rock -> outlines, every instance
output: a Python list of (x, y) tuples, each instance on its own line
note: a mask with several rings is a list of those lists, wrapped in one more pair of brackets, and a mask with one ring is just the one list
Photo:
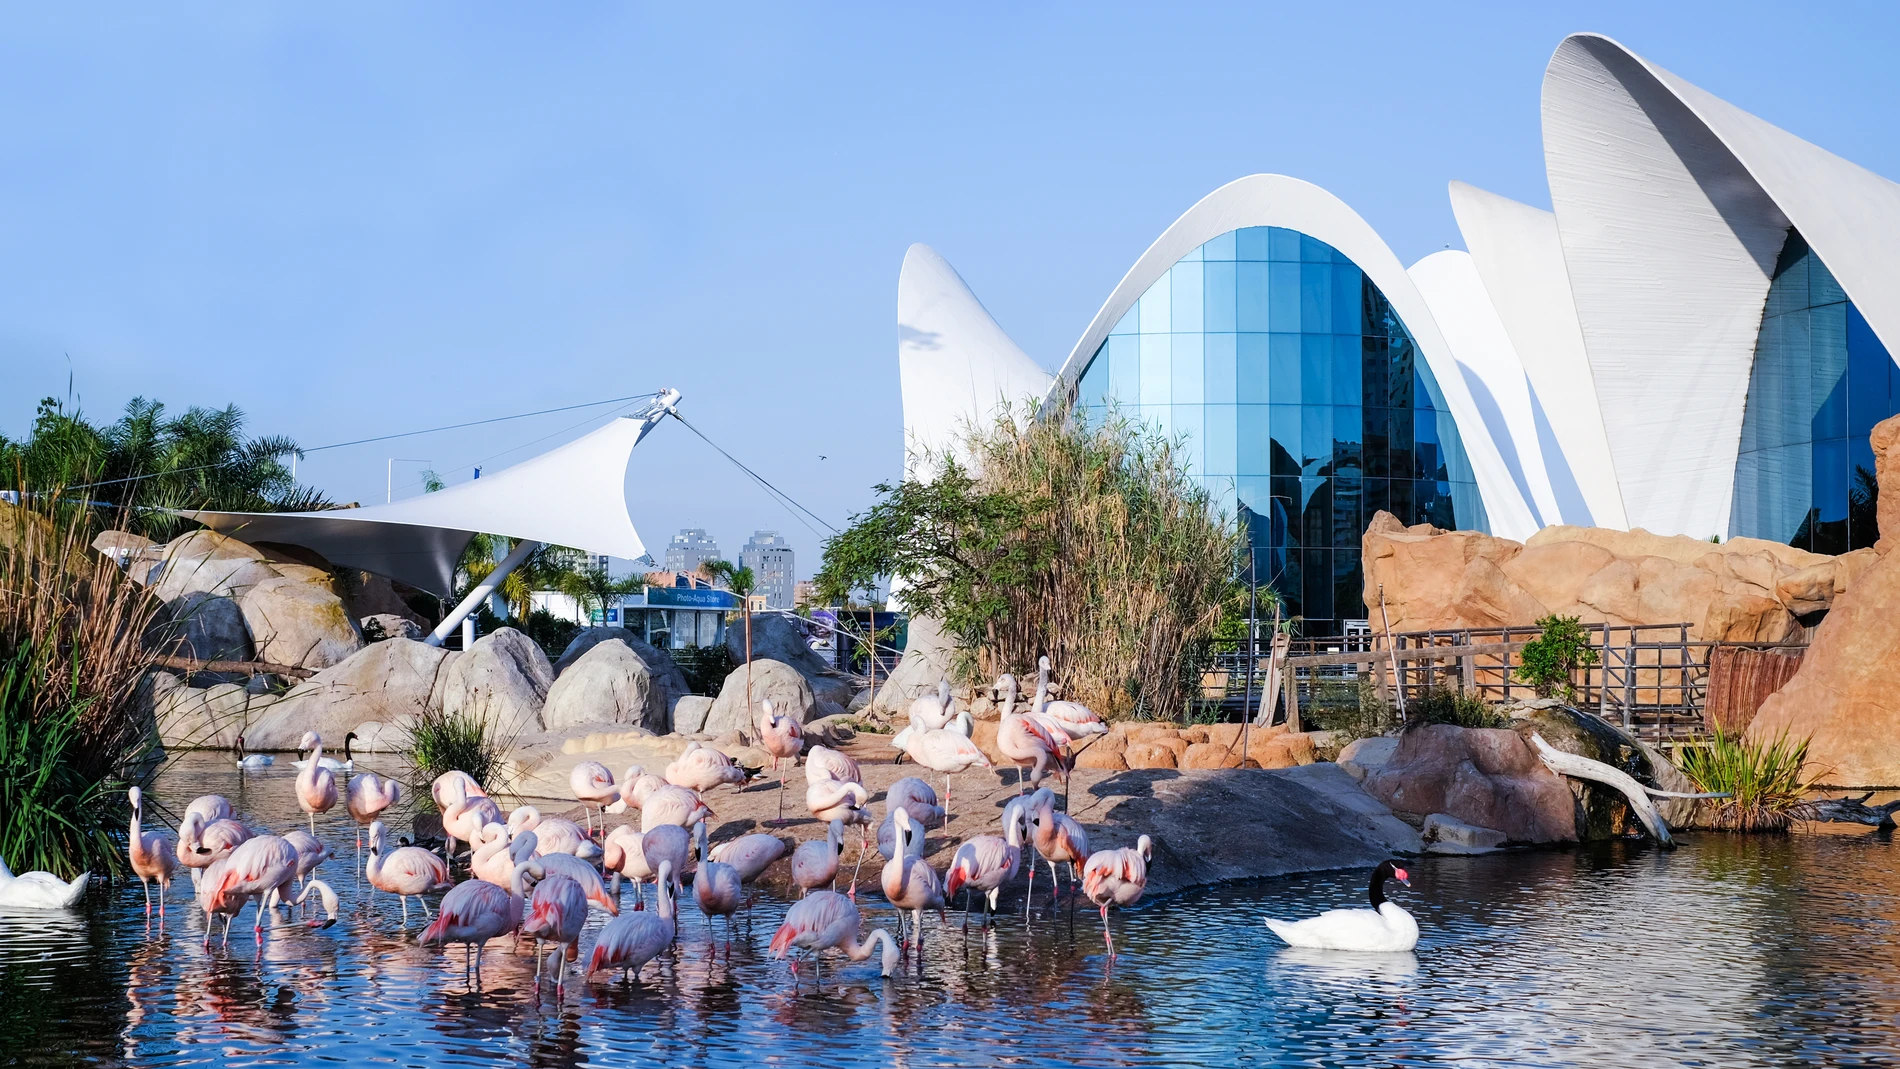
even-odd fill
[(479, 638), (472, 647), (448, 665), (440, 706), (448, 714), (476, 716), (505, 737), (542, 730), (541, 711), (553, 679), (553, 668), (540, 648), (522, 632), (507, 626)]
[(852, 741), (857, 736), (856, 721), (849, 714), (835, 713), (814, 719), (804, 725), (805, 746), (820, 745), (836, 748)]
[(1076, 759), (1076, 769), (1087, 769), (1123, 770), (1129, 768), (1123, 748), (1106, 749), (1103, 743), (1099, 742), (1082, 750)]
[(1421, 829), (1421, 837), (1427, 844), (1427, 852), (1446, 854), (1472, 854), (1489, 853), (1501, 847), (1505, 840), (1503, 832), (1468, 824), (1442, 813), (1427, 816)]
[(716, 735), (737, 730), (749, 737), (755, 735), (764, 700), (772, 700), (776, 712), (796, 718), (801, 724), (812, 718), (816, 700), (808, 681), (792, 666), (773, 660), (755, 658), (751, 665), (752, 708), (746, 708), (748, 666), (742, 664), (731, 672), (724, 681), (701, 730)]
[[(828, 701), (822, 697), (816, 697), (811, 720), (823, 720), (843, 717), (847, 715), (847, 710), (841, 705), (835, 702)], [(809, 721), (806, 728), (809, 729)]]
[(624, 640), (613, 638), (595, 643), (562, 670), (548, 691), (540, 716), (547, 731), (562, 731), (589, 724), (636, 724), (661, 735), (672, 729), (668, 695), (656, 686), (647, 664)]
[(871, 704), (872, 692), (867, 688), (856, 691), (850, 701), (846, 706), (846, 711), (855, 714), (867, 708)]
[(877, 680), (875, 708), (894, 717), (904, 713), (913, 699), (936, 690), (940, 680), (950, 676), (955, 648), (953, 640), (943, 632), (941, 622), (927, 616), (913, 615), (908, 625), (906, 646), (899, 663), (888, 678)]
[[(251, 661), (254, 657), (251, 635), (238, 603), (231, 598), (197, 590), (161, 605), (145, 632), (147, 646), (170, 655), (201, 660)], [(216, 676), (207, 682), (233, 682), (238, 676)]]
[[(1694, 789), (1663, 757), (1615, 725), (1599, 717), (1550, 700), (1524, 704), (1514, 711), (1512, 729), (1528, 744), (1534, 732), (1555, 749), (1604, 763), (1627, 773), (1644, 784), (1666, 790), (1689, 791)], [(1575, 814), (1579, 836), (1587, 842), (1619, 837), (1637, 828), (1624, 798), (1615, 788), (1567, 777), (1563, 778), (1576, 800)], [(1693, 803), (1685, 800), (1658, 800), (1658, 807), (1668, 822), (1677, 825), (1686, 823), (1693, 811)]]
[(251, 721), (262, 716), (280, 700), (276, 695), (253, 695), (242, 686), (231, 683), (221, 683), (207, 688), (181, 687), (168, 688), (156, 702), (156, 722), (161, 742), (169, 749), (231, 749), (240, 734), (246, 735), (247, 746), (252, 744), (248, 727)]
[(354, 569), (338, 569), (333, 573), (349, 614), (358, 619), (369, 616), (396, 616), (410, 621), (426, 632), (430, 626), (427, 620), (413, 609), (398, 591), (394, 582), (386, 577)]
[(706, 721), (714, 704), (714, 698), (698, 695), (688, 695), (679, 699), (674, 708), (674, 731), (681, 734), (690, 735), (703, 733)]
[(161, 548), (159, 544), (143, 536), (119, 530), (109, 530), (98, 535), (91, 544), (94, 550), (112, 559), (138, 584), (145, 585), (149, 582), (151, 570), (159, 563)]
[[(752, 615), (752, 656), (755, 661), (772, 660), (788, 665), (803, 675), (815, 698), (831, 702), (844, 709), (851, 702), (858, 689), (853, 679), (834, 669), (810, 647), (804, 632), (793, 619), (782, 613)], [(745, 660), (745, 637), (743, 625), (727, 625), (726, 644), (735, 664), (743, 665)], [(879, 691), (887, 684), (880, 680)]]
[(304, 730), (315, 730), (338, 745), (344, 735), (369, 721), (394, 728), (407, 725), (420, 712), (443, 705), (451, 669), (458, 661), (476, 653), (464, 654), (406, 639), (394, 639), (371, 644), (337, 665), (322, 670), (286, 693), (246, 730), (247, 746), (257, 750), (295, 750)]
[(319, 669), (339, 663), (365, 645), (361, 629), (329, 586), (310, 575), (275, 575), (255, 583), (239, 596), (238, 603), (251, 634), (259, 661)]
[[(617, 627), (591, 627), (582, 630), (570, 643), (556, 663), (555, 670), (557, 677), (569, 666), (601, 642), (611, 639), (622, 643), (644, 662), (654, 695), (651, 701), (664, 708), (669, 724), (679, 700), (692, 694), (690, 683), (669, 652), (646, 642), (628, 629)], [(658, 721), (656, 714), (644, 720), (650, 728)]]
[(1237, 747), (1231, 748), (1216, 742), (1195, 742), (1188, 745), (1179, 759), (1179, 767), (1185, 769), (1239, 768), (1242, 764), (1242, 756)]
[(1365, 791), (1397, 812), (1423, 815), (1441, 812), (1469, 824), (1500, 830), (1509, 841), (1536, 843), (1575, 841), (1578, 837), (1575, 800), (1564, 780), (1548, 770), (1515, 731), (1507, 729), (1474, 729), (1440, 724), (1415, 726), (1399, 736), (1397, 748), (1383, 768), (1368, 773), (1364, 780)]
[(1369, 773), (1383, 768), (1389, 763), (1398, 746), (1399, 739), (1391, 737), (1374, 737), (1354, 740), (1341, 750), (1337, 760), (1338, 765), (1357, 781), (1363, 781)]
[(1314, 763), (1317, 759), (1316, 746), (1311, 734), (1286, 732), (1283, 727), (1279, 730), (1255, 734), (1247, 758), (1262, 769), (1287, 768)]
[(197, 530), (181, 536), (166, 544), (159, 553), (159, 560), (152, 572), (149, 584), (158, 598), (168, 602), (194, 592), (206, 592), (238, 597), (260, 582), (280, 576), (260, 552), (250, 545), (209, 530)]
[(1878, 555), (1885, 556), (1900, 542), (1900, 415), (1883, 420), (1874, 426), (1869, 439), (1875, 461), (1877, 486), (1879, 494), (1876, 504), (1876, 519), (1879, 537), (1873, 548)]
[[(1129, 769), (1172, 769), (1178, 767), (1178, 756), (1175, 749), (1161, 741), (1138, 741), (1129, 743), (1122, 755)], [(1177, 738), (1172, 741), (1180, 744), (1184, 753), (1187, 745)]]
[(359, 624), (365, 642), (375, 642), (393, 638), (400, 638), (419, 641), (423, 639), (426, 633), (418, 623), (408, 617), (385, 613), (361, 617)]

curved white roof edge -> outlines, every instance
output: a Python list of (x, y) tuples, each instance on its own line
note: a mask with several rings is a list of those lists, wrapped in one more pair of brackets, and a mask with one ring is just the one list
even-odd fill
[(1526, 530), (1504, 530), (1494, 523), (1493, 534), (1522, 541), (1542, 527), (1564, 522), (1551, 485), (1538, 435), (1530, 385), (1512, 342), (1490, 300), (1470, 254), (1462, 251), (1446, 250), (1426, 256), (1407, 271), (1433, 313), (1490, 434), (1508, 469), (1521, 499), (1529, 504), (1532, 524)]
[(181, 512), (205, 526), (248, 542), (277, 542), (310, 548), (335, 564), (364, 569), (445, 597), (452, 592), (454, 569), (474, 532), (486, 532), (627, 558), (637, 558), (647, 552), (633, 522), (626, 486), (633, 449), (680, 398), (678, 392), (667, 389), (637, 413), (617, 418), (576, 440), (479, 479), (381, 506), (299, 513)]
[(1182, 257), (1205, 242), (1231, 230), (1255, 226), (1276, 226), (1294, 230), (1330, 244), (1357, 265), (1386, 296), (1419, 346), (1452, 412), (1493, 530), (1535, 530), (1535, 520), (1489, 432), (1428, 307), (1393, 252), (1367, 222), (1336, 196), (1309, 182), (1278, 174), (1256, 174), (1237, 179), (1206, 195), (1164, 231), (1125, 274), (1071, 352), (1056, 380), (1056, 388), (1072, 391), (1095, 352), (1128, 309)]
[(1555, 214), (1457, 181), (1449, 183), (1449, 195), (1455, 218), (1486, 294), (1509, 339), (1553, 440), (1541, 449), (1559, 513), (1544, 513), (1548, 522), (1583, 526), (1628, 527), (1583, 336), (1578, 324)]
[(955, 269), (928, 245), (914, 244), (906, 251), (898, 282), (898, 349), (906, 447), (906, 476), (916, 475), (923, 456), (953, 447), (965, 427), (986, 423), (1001, 405), (1045, 397), (1053, 378), (1021, 349), (994, 320)]
[(1545, 148), (1552, 195), (1576, 306), (1630, 523), (1661, 533), (1727, 534), (1743, 409), (1765, 295), (1788, 226), (1795, 226), (1836, 277), (1892, 353), (1900, 345), (1900, 186), (1721, 101), (1600, 34), (1566, 37), (1547, 68), (1543, 94)]

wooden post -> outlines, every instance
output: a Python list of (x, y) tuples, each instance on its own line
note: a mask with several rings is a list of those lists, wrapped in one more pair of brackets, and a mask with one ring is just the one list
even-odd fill
[(1630, 636), (1626, 641), (1624, 668), (1624, 688), (1622, 718), (1622, 726), (1627, 730), (1633, 727), (1633, 707), (1635, 699), (1635, 673), (1633, 664), (1635, 657), (1635, 632), (1632, 628)]
[(1460, 657), (1461, 679), (1461, 689), (1468, 694), (1474, 692), (1476, 688), (1475, 669), (1475, 660), (1473, 655), (1467, 654)]
[(1599, 716), (1608, 721), (1608, 711), (1609, 665), (1610, 647), (1609, 638), (1610, 626), (1606, 621), (1602, 626), (1603, 630), (1598, 661), (1599, 678), (1598, 693)]
[(1382, 583), (1378, 590), (1379, 596), (1383, 630), (1388, 654), (1392, 665), (1394, 679), (1398, 686), (1396, 706), (1401, 722), (1408, 722), (1404, 689), (1404, 677), (1402, 668), (1396, 655)]
[(1275, 642), (1277, 651), (1282, 667), (1288, 730), (1292, 732), (1302, 731), (1300, 720), (1298, 686), (1295, 669), (1286, 663), (1286, 653), (1290, 644), (1290, 640), (1283, 645), (1280, 636), (1276, 636)]

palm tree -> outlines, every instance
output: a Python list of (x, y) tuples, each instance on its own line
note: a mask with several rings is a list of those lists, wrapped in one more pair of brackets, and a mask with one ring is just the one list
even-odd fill
[(612, 578), (606, 565), (602, 564), (575, 567), (560, 577), (558, 589), (574, 599), (583, 611), (590, 615), (597, 610), (603, 613), (610, 603), (617, 603), (619, 599), (640, 590), (643, 582), (634, 576), (618, 580)]
[(726, 560), (710, 560), (701, 564), (701, 570), (715, 581), (723, 580), (731, 591), (741, 598), (744, 617), (747, 716), (752, 717), (752, 655), (750, 610), (749, 597), (753, 590), (756, 580), (753, 570), (748, 567), (738, 567)]

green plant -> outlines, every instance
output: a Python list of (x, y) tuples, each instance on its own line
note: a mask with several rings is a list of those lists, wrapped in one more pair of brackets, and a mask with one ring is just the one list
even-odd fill
[(1550, 615), (1536, 621), (1542, 634), (1526, 644), (1521, 654), (1522, 662), (1515, 672), (1516, 677), (1531, 684), (1540, 696), (1574, 700), (1573, 680), (1576, 669), (1596, 663), (1597, 656), (1589, 643), (1588, 631), (1581, 624), (1579, 618)]
[(824, 599), (836, 600), (872, 585), (879, 576), (901, 576), (909, 610), (938, 619), (958, 646), (955, 675), (968, 682), (1032, 670), (1039, 655), (1049, 655), (1069, 697), (1111, 718), (1177, 719), (1200, 682), (1181, 667), (1194, 644), (1208, 637), (1233, 605), (1240, 528), (1221, 512), (1178, 451), (1179, 443), (1113, 410), (1099, 418), (1061, 402), (1027, 410), (1007, 408), (987, 425), (968, 427), (953, 448), (923, 457), (918, 468), (931, 474), (877, 487), (879, 500), (826, 545), (816, 585)]
[[(52, 679), (42, 678), (45, 668), (29, 644), (20, 646), (0, 670), (0, 815), (0, 856), (17, 870), (48, 870), (68, 878), (83, 870), (119, 871), (119, 852), (110, 833), (119, 818), (117, 783), (110, 778), (87, 778), (72, 758), (80, 743), (81, 725), (94, 700), (78, 694), (70, 673), (56, 673)], [(50, 703), (34, 692), (44, 686), (59, 692)]]
[(1407, 714), (1414, 722), (1450, 724), (1470, 728), (1500, 728), (1510, 726), (1509, 717), (1497, 712), (1479, 697), (1442, 684), (1407, 702)]
[(1302, 722), (1314, 729), (1332, 732), (1341, 745), (1354, 739), (1380, 736), (1396, 726), (1396, 713), (1391, 703), (1380, 697), (1377, 685), (1371, 676), (1362, 674), (1353, 680), (1323, 680), (1315, 686), (1311, 697), (1302, 708)]
[(1704, 792), (1728, 793), (1728, 798), (1703, 800), (1713, 827), (1744, 831), (1785, 830), (1793, 821), (1807, 816), (1809, 805), (1805, 798), (1816, 777), (1807, 774), (1808, 739), (1792, 740), (1784, 733), (1769, 741), (1727, 734), (1718, 725), (1704, 745), (1687, 745), (1676, 750), (1676, 765)]
[(427, 784), (444, 773), (457, 770), (467, 773), (486, 789), (493, 791), (506, 786), (501, 781), (512, 740), (503, 738), (484, 717), (463, 712), (447, 713), (438, 705), (432, 704), (417, 712), (410, 731), (409, 761), (412, 769), (411, 782), (418, 785), (419, 795), (427, 797)]

